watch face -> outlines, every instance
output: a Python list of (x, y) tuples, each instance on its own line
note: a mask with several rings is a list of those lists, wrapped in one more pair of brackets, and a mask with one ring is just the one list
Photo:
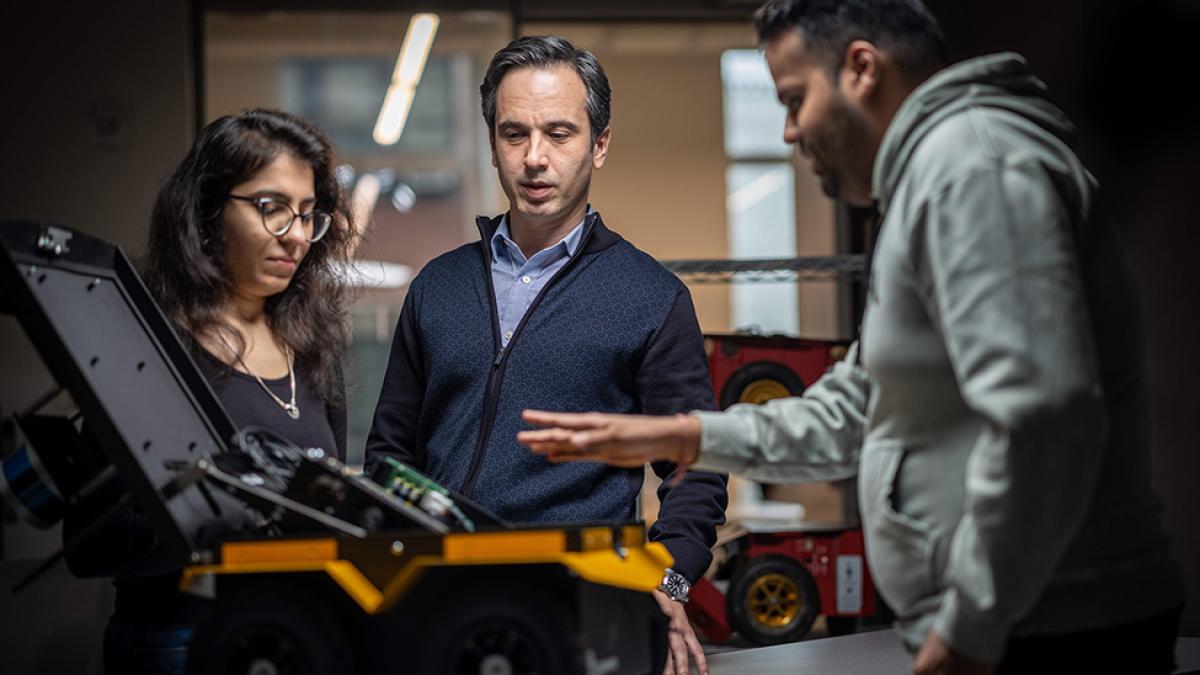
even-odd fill
[(687, 599), (690, 589), (690, 583), (682, 575), (673, 572), (666, 575), (663, 580), (664, 589), (671, 597), (677, 600), (683, 600)]

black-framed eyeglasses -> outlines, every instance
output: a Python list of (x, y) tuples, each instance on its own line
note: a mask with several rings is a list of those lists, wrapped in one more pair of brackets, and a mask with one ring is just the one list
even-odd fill
[(270, 197), (258, 197), (229, 194), (227, 198), (249, 202), (256, 206), (261, 216), (263, 226), (272, 236), (281, 237), (287, 233), (295, 220), (299, 218), (304, 235), (308, 242), (317, 242), (328, 232), (332, 222), (332, 215), (324, 211), (315, 209), (305, 213), (298, 213), (286, 202)]

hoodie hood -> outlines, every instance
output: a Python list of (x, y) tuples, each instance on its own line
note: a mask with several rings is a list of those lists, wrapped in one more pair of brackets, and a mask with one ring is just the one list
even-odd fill
[(944, 69), (917, 87), (902, 104), (885, 133), (873, 168), (872, 187), (881, 212), (885, 210), (915, 150), (928, 132), (949, 116), (973, 107), (987, 107), (1005, 110), (1019, 115), (1073, 146), (1077, 131), (1064, 114), (1048, 100), (1046, 86), (1030, 73), (1026, 60), (1016, 53), (1000, 53), (967, 60)]

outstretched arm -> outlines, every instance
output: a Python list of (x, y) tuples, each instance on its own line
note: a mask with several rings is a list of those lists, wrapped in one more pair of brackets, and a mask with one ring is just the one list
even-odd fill
[(766, 482), (833, 480), (855, 475), (865, 427), (869, 383), (864, 371), (853, 362), (854, 347), (846, 360), (837, 364), (800, 397), (773, 400), (764, 405), (740, 404), (722, 413), (698, 412), (672, 417), (525, 411), (525, 421), (544, 428), (518, 433), (518, 441), (554, 461), (602, 461), (628, 467), (665, 459), (698, 469), (735, 473)]

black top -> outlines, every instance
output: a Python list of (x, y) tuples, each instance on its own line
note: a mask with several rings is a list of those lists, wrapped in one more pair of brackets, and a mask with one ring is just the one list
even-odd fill
[[(199, 350), (197, 364), (238, 429), (253, 425), (278, 433), (304, 449), (315, 447), (335, 453), (338, 459), (344, 461), (346, 456), (346, 409), (344, 405), (336, 407), (327, 406), (309, 385), (303, 364), (295, 364), (296, 386), (296, 402), (300, 412), (299, 419), (292, 419), (277, 402), (268, 395), (254, 377), (231, 368), (206, 351)], [(288, 376), (276, 379), (263, 378), (263, 382), (281, 401), (290, 402), (291, 392)]]
[[(97, 543), (81, 546), (66, 555), (68, 567), (78, 576), (112, 576), (117, 589), (114, 618), (123, 622), (181, 626), (194, 624), (207, 610), (209, 600), (179, 592), (180, 570), (154, 572), (144, 567), (153, 558), (158, 536), (140, 509), (130, 506), (115, 515), (93, 538)], [(237, 428), (253, 424), (284, 436), (302, 448), (318, 447), (332, 451), (343, 461), (346, 455), (346, 410), (344, 406), (328, 407), (310, 387), (303, 366), (296, 365), (296, 400), (301, 416), (294, 420), (265, 392), (254, 377), (235, 371), (204, 350), (193, 350), (194, 360)], [(89, 513), (68, 513), (64, 526), (67, 539), (90, 522)], [(263, 381), (285, 403), (291, 399), (289, 377)]]

